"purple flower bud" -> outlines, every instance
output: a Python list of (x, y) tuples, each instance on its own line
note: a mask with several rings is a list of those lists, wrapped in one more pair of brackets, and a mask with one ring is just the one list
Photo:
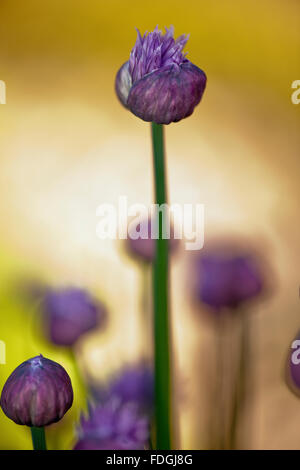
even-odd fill
[(154, 390), (154, 378), (152, 369), (144, 363), (133, 366), (129, 366), (123, 369), (122, 372), (112, 379), (109, 389), (110, 394), (119, 398), (123, 402), (133, 402), (139, 405), (143, 410), (151, 410), (153, 406)]
[(167, 124), (178, 121), (191, 115), (196, 105), (200, 102), (206, 85), (206, 74), (188, 60), (182, 52), (188, 38), (185, 34), (175, 40), (173, 36), (174, 32), (173, 27), (167, 28), (165, 35), (156, 27), (154, 31), (141, 36), (139, 30), (136, 43), (130, 54), (130, 59), (120, 69), (117, 75), (115, 86), (117, 95), (122, 104), (134, 114), (145, 121), (155, 122), (159, 124)]
[(59, 290), (50, 290), (46, 295), (44, 301), (44, 311), (48, 325), (49, 337), (54, 344), (65, 346), (72, 346), (78, 340), (80, 336), (87, 332), (104, 323), (106, 316), (105, 308), (91, 297), (88, 292), (82, 289), (71, 287)]
[(154, 391), (154, 378), (152, 369), (146, 362), (126, 366), (119, 372), (112, 377), (107, 386), (93, 386), (92, 391), (93, 395), (97, 402), (105, 402), (109, 397), (113, 397), (123, 403), (130, 402), (137, 404), (140, 410), (144, 412), (151, 412), (153, 407)]
[[(137, 232), (141, 232), (144, 237), (143, 231), (145, 230), (145, 238), (139, 237), (140, 238), (135, 239), (131, 238), (129, 233), (127, 243), (128, 252), (133, 256), (147, 263), (150, 263), (154, 260), (155, 252), (156, 239), (151, 237), (151, 224), (154, 222), (150, 219), (142, 222), (143, 227), (141, 229), (141, 224), (136, 226)], [(177, 248), (179, 244), (179, 240), (174, 238), (174, 232), (172, 226), (170, 230), (169, 248), (171, 252), (174, 252)]]
[(144, 416), (140, 414), (137, 405), (133, 403), (121, 403), (119, 400), (111, 399), (91, 410), (88, 418), (81, 417), (81, 428), (79, 432), (79, 440), (75, 446), (74, 450), (94, 450), (98, 449), (115, 450), (143, 450), (147, 444), (149, 437), (149, 420)]
[(60, 420), (71, 406), (73, 401), (73, 391), (70, 377), (61, 365), (40, 355), (32, 358), (19, 365), (12, 373), (7, 380), (2, 391), (1, 398), (1, 406), (4, 413), (17, 424), (38, 427), (45, 426)]
[(264, 284), (261, 269), (257, 258), (251, 253), (242, 251), (241, 253), (234, 247), (226, 246), (221, 244), (213, 246), (207, 250), (203, 251), (196, 261), (195, 270), (195, 289), (196, 297), (205, 304), (218, 311), (223, 308), (233, 309), (245, 302), (261, 294), (264, 288)]

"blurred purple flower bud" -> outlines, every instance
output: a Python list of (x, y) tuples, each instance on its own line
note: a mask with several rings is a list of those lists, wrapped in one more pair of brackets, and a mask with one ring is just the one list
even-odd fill
[(44, 299), (44, 311), (49, 330), (49, 336), (51, 341), (55, 344), (65, 346), (72, 346), (78, 340), (80, 336), (98, 326), (103, 324), (106, 318), (106, 311), (102, 304), (92, 298), (86, 290), (71, 287), (58, 290), (49, 290)]
[(258, 262), (258, 258), (252, 253), (246, 251), (240, 251), (235, 247), (218, 244), (202, 252), (196, 261), (195, 268), (195, 289), (196, 297), (205, 304), (218, 311), (223, 308), (235, 309), (245, 302), (256, 297), (261, 294), (265, 286), (261, 266)]
[(99, 449), (108, 450), (143, 450), (148, 443), (149, 435), (149, 420), (144, 416), (140, 414), (137, 405), (133, 403), (122, 403), (118, 400), (110, 399), (103, 404), (98, 405), (91, 411), (89, 417), (81, 417), (81, 428), (79, 432), (79, 439), (74, 448), (76, 450), (95, 450)]
[(38, 427), (45, 426), (60, 420), (72, 405), (73, 401), (73, 391), (70, 377), (61, 365), (40, 355), (32, 358), (24, 362), (14, 370), (7, 380), (2, 391), (1, 398), (1, 407), (4, 413), (17, 424)]
[(109, 389), (112, 396), (116, 396), (123, 402), (136, 402), (142, 409), (151, 410), (153, 406), (154, 390), (154, 378), (152, 369), (145, 364), (137, 364), (139, 365), (125, 367), (123, 371), (111, 381)]
[[(146, 228), (145, 238), (140, 237), (136, 239), (131, 238), (128, 233), (127, 246), (128, 252), (134, 257), (139, 259), (147, 263), (150, 263), (154, 260), (155, 252), (156, 239), (151, 238), (151, 224), (153, 223), (151, 219), (147, 220), (142, 223)], [(170, 252), (174, 252), (178, 248), (179, 240), (174, 238), (174, 231), (171, 226), (170, 233), (169, 246)], [(143, 232), (144, 228), (142, 228), (140, 223), (136, 228), (137, 232)]]
[(201, 100), (206, 84), (206, 76), (204, 72), (189, 61), (182, 52), (188, 40), (188, 36), (183, 35), (174, 40), (174, 27), (166, 28), (165, 35), (156, 27), (153, 32), (147, 33), (142, 37), (139, 31), (136, 43), (131, 52), (129, 60), (120, 69), (117, 75), (115, 85), (117, 95), (123, 105), (133, 113), (145, 121), (155, 122), (159, 124), (167, 124), (178, 121), (192, 114), (195, 107)]
[(136, 403), (141, 411), (150, 413), (153, 407), (154, 391), (154, 377), (152, 368), (145, 361), (137, 364), (125, 366), (121, 371), (113, 376), (106, 387), (100, 386), (96, 386), (92, 387), (92, 392), (96, 401), (102, 402), (106, 400), (110, 397), (114, 397), (123, 403), (130, 402)]
[(291, 391), (293, 391), (296, 395), (300, 396), (300, 331), (292, 343), (289, 351), (288, 358), (286, 366), (286, 378), (287, 384)]

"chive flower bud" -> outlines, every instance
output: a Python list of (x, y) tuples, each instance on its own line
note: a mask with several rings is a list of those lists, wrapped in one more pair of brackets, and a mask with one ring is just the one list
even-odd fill
[(54, 344), (62, 346), (73, 346), (76, 341), (85, 333), (103, 324), (106, 318), (106, 311), (103, 305), (91, 297), (89, 293), (83, 289), (71, 287), (54, 290), (49, 290), (45, 296), (43, 307), (48, 329), (48, 335), (50, 339)]
[(137, 29), (137, 41), (131, 52), (129, 60), (123, 64), (116, 76), (115, 87), (117, 95), (122, 104), (134, 114), (145, 121), (154, 122), (158, 124), (167, 124), (178, 121), (191, 115), (195, 107), (201, 100), (206, 84), (206, 76), (204, 72), (187, 59), (182, 51), (188, 40), (188, 36), (183, 35), (174, 40), (174, 27), (166, 28), (165, 35), (156, 27), (154, 31), (142, 36)]
[(217, 312), (224, 308), (235, 309), (246, 302), (257, 297), (266, 290), (266, 285), (262, 270), (262, 265), (261, 260), (249, 251), (240, 251), (236, 247), (227, 245), (222, 244), (216, 244), (205, 250), (198, 256), (195, 265), (195, 292), (196, 298)]
[(73, 401), (73, 391), (70, 378), (65, 369), (59, 364), (40, 355), (28, 360), (19, 365), (12, 373), (7, 380), (2, 391), (0, 404), (3, 411), (6, 415), (17, 424), (33, 427), (42, 427), (58, 421), (61, 419), (71, 406)]
[(103, 403), (110, 398), (114, 398), (122, 403), (135, 403), (141, 411), (141, 412), (151, 414), (154, 403), (154, 376), (152, 368), (147, 362), (142, 361), (135, 364), (129, 364), (122, 367), (117, 373), (113, 374), (109, 381), (106, 385), (100, 384), (95, 384), (91, 387), (92, 391), (93, 397), (97, 403)]

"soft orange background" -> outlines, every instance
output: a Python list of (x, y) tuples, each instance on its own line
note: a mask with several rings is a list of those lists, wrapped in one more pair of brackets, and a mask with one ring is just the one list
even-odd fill
[[(0, 365), (0, 387), (16, 365), (31, 356), (44, 351), (73, 371), (66, 355), (46, 344), (33, 332), (31, 312), (20, 306), (11, 293), (11, 280), (31, 274), (55, 283), (73, 283), (90, 287), (108, 304), (111, 314), (108, 330), (90, 335), (77, 347), (81, 367), (95, 377), (104, 377), (122, 363), (137, 357), (141, 348), (137, 294), (140, 280), (140, 269), (122, 253), (117, 241), (100, 241), (96, 235), (96, 207), (103, 202), (117, 203), (119, 195), (127, 195), (130, 203), (152, 201), (152, 171), (149, 126), (124, 110), (114, 96), (114, 80), (117, 70), (128, 57), (136, 37), (135, 26), (143, 31), (174, 24), (176, 35), (189, 32), (188, 58), (207, 73), (208, 85), (202, 102), (191, 117), (166, 129), (170, 202), (205, 204), (206, 236), (225, 234), (243, 235), (262, 245), (276, 277), (276, 292), (253, 317), (256, 382), (251, 414), (254, 419), (255, 430), (247, 448), (299, 448), (300, 401), (287, 390), (282, 378), (284, 360), (291, 341), (300, 325), (299, 304), (299, 244), (300, 106), (291, 103), (291, 83), (300, 77), (300, 3), (296, 0), (268, 0), (164, 1), (36, 0), (0, 0), (0, 79), (7, 83), (7, 105), (0, 105), (0, 339), (6, 342), (7, 365)], [(183, 248), (172, 265), (172, 317), (176, 358), (177, 393), (182, 448), (204, 448), (206, 435), (205, 423), (202, 419), (206, 390), (202, 370), (211, 336), (210, 328), (193, 311), (188, 299), (188, 258)], [(0, 448), (31, 448), (28, 430), (13, 424), (0, 412)], [(64, 449), (71, 445), (74, 422), (69, 419), (65, 436), (54, 444)], [(76, 399), (72, 417), (77, 417), (82, 397)]]

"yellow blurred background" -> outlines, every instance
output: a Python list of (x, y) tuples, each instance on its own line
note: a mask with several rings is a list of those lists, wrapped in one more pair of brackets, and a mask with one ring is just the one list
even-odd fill
[[(292, 82), (300, 78), (300, 3), (296, 0), (271, 0), (159, 1), (43, 0), (0, 0), (0, 79), (6, 82), (7, 103), (0, 106), (0, 337), (6, 344), (6, 365), (0, 364), (0, 389), (12, 370), (23, 360), (40, 353), (59, 361), (67, 368), (76, 384), (72, 363), (64, 352), (46, 343), (35, 331), (35, 312), (14, 297), (11, 286), (14, 280), (34, 276), (56, 285), (67, 284), (83, 285), (95, 292), (109, 307), (110, 319), (107, 331), (89, 334), (78, 346), (78, 357), (82, 369), (95, 378), (103, 378), (122, 364), (139, 356), (141, 351), (138, 291), (140, 280), (140, 268), (124, 255), (120, 242), (98, 240), (96, 209), (103, 202), (117, 204), (120, 195), (127, 195), (129, 203), (152, 203), (152, 168), (149, 124), (139, 120), (121, 107), (114, 93), (114, 81), (117, 70), (127, 60), (136, 38), (135, 26), (143, 31), (174, 25), (176, 35), (189, 33), (188, 58), (207, 73), (208, 83), (202, 102), (191, 117), (166, 128), (170, 203), (205, 203), (205, 236), (226, 234), (246, 237), (262, 246), (276, 277), (276, 292), (252, 317), (255, 340), (254, 357), (255, 383), (251, 413), (255, 431), (247, 444), (250, 448), (299, 448), (300, 402), (285, 386), (282, 375), (287, 350), (300, 325), (299, 292), (300, 224), (298, 218), (300, 195), (299, 179), (300, 171), (300, 105), (291, 104)], [(213, 347), (210, 329), (188, 302), (188, 257), (183, 247), (172, 263), (172, 322), (174, 335), (177, 403), (176, 414), (180, 424), (180, 448), (204, 448), (206, 440), (204, 415), (206, 391), (204, 373), (207, 349)], [(0, 412), (0, 449), (31, 448), (29, 431), (11, 422)], [(84, 399), (79, 393), (58, 443), (52, 435), (52, 447), (68, 448), (72, 445), (74, 426)]]

